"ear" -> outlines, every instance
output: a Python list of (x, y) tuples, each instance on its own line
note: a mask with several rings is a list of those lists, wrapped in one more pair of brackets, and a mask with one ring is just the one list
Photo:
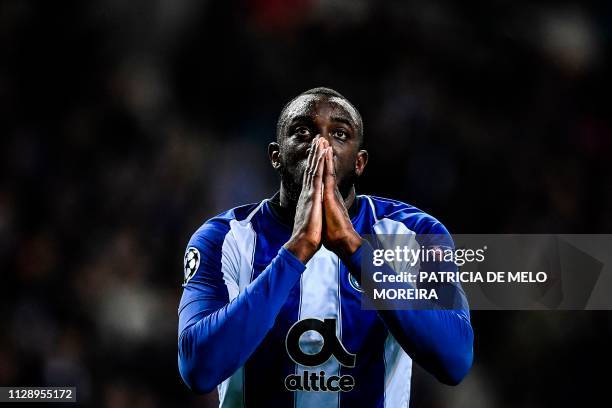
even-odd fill
[(280, 147), (278, 143), (274, 142), (273, 142), (268, 145), (268, 155), (273, 168), (277, 171), (279, 169), (281, 165), (280, 160)]
[(357, 156), (355, 162), (355, 172), (357, 176), (361, 176), (367, 164), (368, 160), (368, 152), (365, 150), (360, 150), (357, 154)]

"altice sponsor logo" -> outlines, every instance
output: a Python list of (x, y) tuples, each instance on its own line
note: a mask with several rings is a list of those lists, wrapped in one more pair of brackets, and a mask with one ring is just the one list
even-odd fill
[[(313, 318), (297, 321), (287, 333), (286, 342), (287, 353), (294, 362), (303, 366), (310, 367), (319, 366), (334, 356), (341, 365), (347, 367), (355, 367), (356, 355), (348, 352), (336, 334), (336, 319), (328, 319), (322, 320)], [(324, 370), (305, 371), (301, 374), (291, 374), (285, 378), (285, 388), (290, 391), (310, 391), (347, 392), (352, 390), (355, 385), (355, 379), (350, 375), (334, 375), (328, 376)], [(313, 354), (305, 353), (300, 346), (300, 336), (309, 331), (315, 331), (323, 337), (323, 344), (320, 350)]]

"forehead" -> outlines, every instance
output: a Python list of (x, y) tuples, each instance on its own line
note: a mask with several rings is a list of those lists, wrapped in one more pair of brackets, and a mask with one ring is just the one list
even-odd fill
[(327, 117), (332, 116), (347, 119), (357, 126), (358, 122), (358, 115), (355, 109), (344, 99), (336, 97), (331, 97), (324, 95), (302, 95), (291, 102), (284, 112), (289, 123), (293, 118), (306, 116), (310, 117), (314, 120), (318, 117)]

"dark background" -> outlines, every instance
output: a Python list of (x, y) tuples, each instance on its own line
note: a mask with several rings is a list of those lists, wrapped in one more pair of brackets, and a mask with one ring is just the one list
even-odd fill
[[(612, 9), (609, 2), (518, 3), (511, 0), (494, 2), (323, 0), (180, 1), (106, 0), (63, 2), (16, 0), (0, 2), (0, 317), (0, 385), (77, 385), (80, 403), (112, 407), (212, 406), (215, 396), (196, 397), (181, 383), (176, 363), (177, 307), (181, 289), (183, 252), (191, 233), (206, 219), (223, 210), (273, 195), (278, 181), (266, 158), (266, 144), (273, 140), (278, 110), (292, 96), (315, 86), (331, 86), (348, 97), (362, 112), (370, 161), (358, 191), (407, 201), (436, 216), (454, 233), (612, 233), (612, 193), (607, 168), (611, 152), (610, 89), (610, 52)], [(612, 317), (609, 312), (475, 312), (471, 315), (476, 334), (474, 367), (465, 381), (457, 388), (445, 387), (417, 368), (414, 375), (412, 407), (551, 407), (570, 406), (607, 405)]]

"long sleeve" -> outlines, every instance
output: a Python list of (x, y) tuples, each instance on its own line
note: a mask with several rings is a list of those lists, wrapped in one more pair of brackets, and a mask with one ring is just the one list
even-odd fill
[[(439, 310), (435, 309), (419, 310), (378, 310), (379, 315), (391, 333), (405, 351), (418, 363), (443, 383), (456, 386), (463, 379), (471, 367), (473, 358), (473, 340), (474, 336), (467, 307), (467, 301), (463, 292), (459, 287), (454, 295), (459, 297), (459, 304), (466, 306), (456, 310)], [(361, 280), (362, 257), (367, 256), (367, 252), (374, 250), (365, 239), (362, 245), (345, 263), (351, 274), (359, 281)]]
[[(205, 231), (190, 245), (196, 245), (198, 264), (194, 276), (186, 283), (179, 309), (178, 365), (180, 373), (185, 383), (193, 390), (200, 393), (209, 392), (243, 365), (259, 345), (273, 325), (276, 318), (290, 291), (298, 281), (306, 267), (286, 249), (282, 247), (278, 254), (260, 275), (241, 292), (237, 294), (237, 286), (228, 272), (221, 270), (225, 268), (231, 269), (231, 263), (225, 262), (220, 253), (232, 253), (221, 246), (217, 227), (209, 231)], [(229, 302), (231, 292), (235, 297)]]

